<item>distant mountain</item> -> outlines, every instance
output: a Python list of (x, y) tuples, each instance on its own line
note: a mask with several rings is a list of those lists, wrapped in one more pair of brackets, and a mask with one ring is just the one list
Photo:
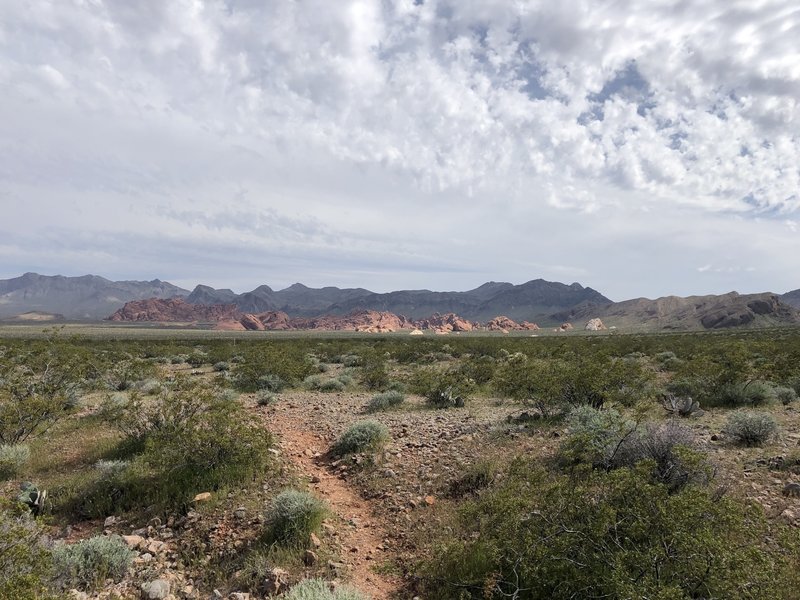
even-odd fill
[(579, 320), (600, 317), (606, 325), (621, 328), (640, 328), (656, 330), (718, 329), (741, 326), (759, 327), (792, 324), (800, 324), (800, 311), (782, 301), (780, 296), (768, 293), (743, 295), (733, 292), (721, 295), (680, 297), (670, 296), (653, 300), (641, 298), (599, 306), (581, 306), (554, 314), (553, 319), (567, 321)]
[(781, 301), (784, 303), (794, 307), (800, 309), (800, 289), (796, 289), (798, 290), (791, 291), (780, 296)]
[(575, 283), (569, 285), (537, 279), (520, 285), (490, 282), (467, 292), (432, 292), (428, 290), (410, 290), (391, 292), (383, 294), (370, 294), (355, 298), (347, 302), (341, 302), (330, 307), (330, 313), (345, 314), (355, 309), (368, 309), (392, 312), (414, 318), (419, 318), (435, 313), (455, 313), (464, 318), (472, 320), (485, 321), (501, 314), (516, 320), (549, 320), (547, 315), (579, 306), (605, 305), (612, 301), (591, 288)]
[(102, 277), (91, 275), (77, 277), (53, 276), (46, 276), (33, 273), (27, 273), (19, 277), (0, 281), (0, 318), (7, 318), (29, 312), (57, 313), (68, 319), (100, 320), (129, 301), (148, 298), (167, 298), (187, 295), (188, 291), (157, 279), (150, 281), (111, 281)]

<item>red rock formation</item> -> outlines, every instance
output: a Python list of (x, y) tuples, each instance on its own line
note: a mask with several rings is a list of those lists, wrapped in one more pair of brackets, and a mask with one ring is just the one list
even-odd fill
[(240, 318), (239, 322), (243, 327), (244, 329), (249, 330), (261, 331), (265, 330), (265, 326), (260, 319), (255, 315), (249, 314), (245, 314)]
[(385, 333), (412, 328), (412, 324), (405, 316), (399, 316), (389, 312), (383, 312), (368, 310), (357, 310), (345, 316), (328, 315), (307, 319), (292, 319), (291, 322), (295, 329), (306, 329), (352, 331), (376, 333)]
[(555, 332), (564, 332), (570, 330), (574, 328), (572, 324), (567, 322), (568, 323), (564, 323), (559, 327), (554, 329)]
[(587, 322), (585, 326), (585, 330), (590, 331), (595, 331), (606, 330), (607, 328), (600, 318), (594, 318)]
[(532, 330), (537, 330), (540, 328), (537, 324), (526, 321), (518, 323), (505, 316), (497, 316), (489, 321), (486, 326), (487, 330), (492, 331), (496, 331), (507, 332), (513, 330), (517, 331)]
[(285, 312), (279, 311), (271, 311), (255, 315), (263, 325), (266, 330), (290, 330), (295, 328), (291, 319)]
[(152, 299), (133, 301), (127, 303), (107, 319), (111, 321), (156, 322), (204, 322), (237, 321), (242, 317), (235, 305), (198, 305), (190, 304), (181, 298), (163, 299)]
[(217, 331), (244, 331), (247, 329), (239, 321), (225, 320), (219, 322), (215, 325), (213, 329)]
[(428, 318), (415, 321), (414, 324), (418, 329), (430, 329), (439, 332), (454, 332), (471, 331), (475, 329), (478, 325), (464, 319), (453, 313), (449, 313), (442, 315), (436, 313)]

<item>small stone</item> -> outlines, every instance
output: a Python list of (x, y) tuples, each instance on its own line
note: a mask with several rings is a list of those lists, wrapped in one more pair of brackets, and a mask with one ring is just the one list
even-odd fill
[(110, 516), (105, 519), (104, 524), (104, 528), (108, 528), (112, 526), (116, 523), (117, 519), (115, 516)]
[(241, 520), (245, 519), (246, 515), (246, 509), (243, 507), (237, 507), (239, 508), (235, 509), (233, 514), (236, 519)]
[(318, 548), (321, 546), (321, 542), (317, 535), (316, 534), (312, 532), (310, 535), (310, 540), (313, 545)]
[(250, 600), (251, 597), (249, 593), (241, 592), (234, 592), (229, 595), (229, 600)]
[(316, 475), (312, 475), (310, 479), (310, 482), (313, 484), (317, 484), (321, 482), (321, 481), (320, 477)]
[(289, 583), (289, 575), (287, 571), (277, 567), (270, 570), (265, 579), (264, 586), (264, 591), (269, 595), (275, 595), (287, 588)]
[(433, 506), (435, 503), (435, 499), (433, 496), (427, 495), (429, 496), (425, 496), (424, 500), (425, 504), (429, 506)]
[(142, 585), (143, 598), (147, 600), (164, 600), (170, 595), (170, 583), (165, 579), (157, 579), (153, 581)]
[(304, 563), (308, 566), (314, 566), (318, 561), (318, 555), (314, 551), (310, 550), (306, 550), (304, 556)]
[(194, 498), (192, 502), (199, 503), (206, 502), (210, 500), (212, 496), (213, 495), (209, 492), (205, 492), (197, 494)]

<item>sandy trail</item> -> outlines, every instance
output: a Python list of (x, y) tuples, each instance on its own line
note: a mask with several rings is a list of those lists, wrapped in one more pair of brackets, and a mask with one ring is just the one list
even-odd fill
[(349, 583), (375, 600), (384, 600), (394, 597), (401, 585), (399, 578), (377, 573), (373, 569), (387, 558), (383, 544), (387, 536), (384, 524), (376, 518), (367, 501), (345, 481), (333, 472), (323, 455), (328, 449), (328, 443), (320, 436), (313, 433), (314, 424), (310, 422), (316, 415), (309, 413), (307, 418), (299, 417), (281, 410), (280, 403), (267, 413), (269, 430), (278, 435), (284, 456), (294, 464), (300, 472), (311, 479), (311, 487), (318, 496), (326, 501), (329, 507), (346, 525), (337, 526), (336, 538), (342, 548), (341, 556), (348, 566)]

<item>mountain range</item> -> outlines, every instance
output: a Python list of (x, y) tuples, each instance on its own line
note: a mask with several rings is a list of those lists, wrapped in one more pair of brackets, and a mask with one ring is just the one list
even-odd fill
[[(547, 325), (598, 318), (620, 328), (641, 327), (649, 329), (705, 329), (738, 326), (760, 326), (800, 323), (800, 289), (781, 295), (767, 293), (743, 295), (736, 293), (682, 298), (673, 296), (652, 300), (644, 298), (613, 302), (598, 291), (578, 283), (566, 284), (536, 279), (519, 285), (503, 282), (488, 282), (472, 290), (461, 292), (439, 292), (427, 290), (405, 290), (377, 293), (361, 288), (311, 288), (299, 283), (277, 291), (264, 284), (240, 295), (231, 290), (199, 285), (190, 291), (157, 279), (150, 281), (113, 281), (92, 275), (78, 277), (50, 276), (28, 273), (19, 277), (0, 281), (0, 319), (25, 319), (24, 313), (32, 313), (40, 321), (43, 313), (57, 313), (65, 319), (95, 321), (104, 319), (130, 302), (151, 299), (183, 298), (186, 304), (198, 306), (197, 315), (221, 314), (213, 306), (224, 305), (243, 314), (282, 312), (292, 318), (312, 318), (324, 315), (347, 315), (360, 311), (380, 311), (418, 320), (437, 314), (454, 314), (469, 321), (485, 322), (499, 315), (518, 321), (529, 321)], [(183, 315), (192, 309), (180, 304)]]

